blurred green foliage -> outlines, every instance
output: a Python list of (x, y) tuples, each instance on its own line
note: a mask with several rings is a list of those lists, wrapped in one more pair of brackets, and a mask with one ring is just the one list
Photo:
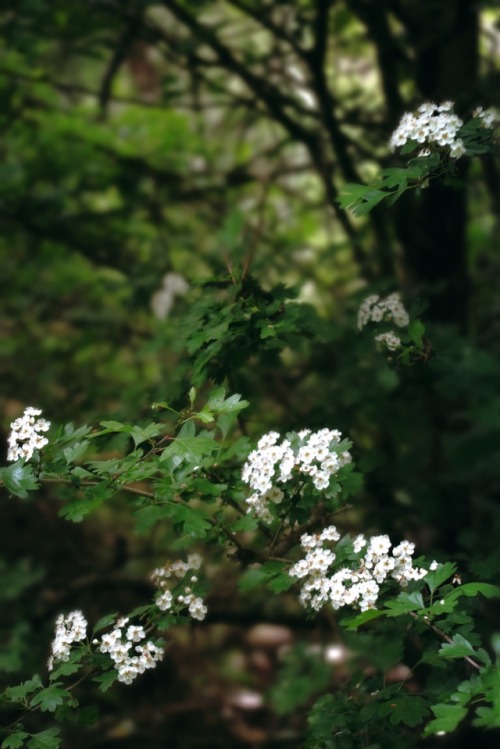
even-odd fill
[[(353, 455), (366, 476), (362, 493), (346, 519), (351, 528), (411, 537), (423, 553), (455, 561), (463, 580), (499, 581), (500, 395), (498, 264), (499, 171), (491, 153), (464, 164), (459, 175), (466, 188), (437, 185), (356, 218), (337, 200), (347, 184), (369, 185), (380, 169), (401, 167), (385, 145), (401, 114), (427, 99), (454, 99), (459, 110), (499, 104), (497, 3), (404, 2), (231, 2), (22, 0), (4, 3), (0, 12), (0, 259), (0, 407), (3, 436), (26, 405), (39, 405), (54, 424), (118, 422), (140, 430), (176, 422), (170, 411), (150, 411), (154, 402), (181, 412), (195, 384), (200, 404), (217, 382), (252, 404), (236, 416), (240, 443), (226, 459), (240, 465), (250, 442), (268, 430), (337, 427), (354, 442)], [(308, 697), (321, 688), (322, 672), (300, 672), (300, 642), (335, 638), (326, 617), (312, 628), (289, 597), (284, 608), (266, 592), (236, 590), (234, 562), (218, 550), (212, 560), (213, 621), (201, 642), (199, 632), (177, 636), (167, 688), (155, 674), (142, 686), (101, 702), (100, 737), (75, 725), (66, 737), (70, 746), (159, 746), (166, 740), (182, 749), (200, 746), (266, 746), (300, 746)], [(215, 499), (224, 494), (228, 478), (220, 467), (191, 487), (192, 497), (213, 496), (202, 507), (136, 504), (137, 534), (122, 496), (111, 490), (81, 499), (73, 489), (44, 485), (34, 504), (24, 501), (38, 477), (13, 466), (2, 476), (7, 493), (0, 506), (2, 607), (0, 664), (8, 683), (29, 678), (44, 663), (57, 611), (86, 604), (95, 620), (110, 609), (129, 609), (143, 602), (145, 570), (171, 550), (200, 542), (213, 520)], [(351, 700), (349, 683), (317, 701), (309, 718), (313, 747), (412, 745), (393, 730), (402, 721), (409, 728), (429, 711), (418, 696), (407, 694), (380, 734), (358, 733), (352, 725), (371, 721), (369, 693)], [(377, 352), (371, 332), (356, 330), (356, 312), (363, 297), (400, 288), (413, 317), (425, 321), (425, 333), (406, 361)], [(106, 461), (99, 460), (87, 431), (67, 433), (67, 465), (93, 460), (98, 477), (111, 479), (118, 465), (129, 482), (147, 437), (131, 428), (108, 436)], [(299, 643), (287, 660), (263, 646), (256, 656), (245, 639), (248, 628), (267, 621), (288, 627)], [(272, 697), (253, 717), (228, 702), (236, 683)], [(488, 643), (499, 630), (498, 606), (480, 600), (479, 630)], [(476, 687), (434, 716), (447, 729), (463, 717)], [(164, 704), (173, 705), (159, 736), (151, 728)], [(466, 746), (477, 739), (465, 727), (447, 746)], [(287, 705), (297, 714), (288, 734), (280, 717)], [(170, 293), (167, 314), (159, 314), (155, 300)], [(297, 693), (282, 686), (280, 672), (297, 681)], [(174, 291), (174, 275), (184, 278), (190, 290)], [(213, 445), (206, 442), (199, 458), (211, 462)], [(339, 738), (332, 739), (332, 709), (338, 716)], [(33, 748), (51, 745), (28, 731)], [(411, 662), (411, 642), (401, 657)], [(120, 722), (130, 712), (133, 726)]]

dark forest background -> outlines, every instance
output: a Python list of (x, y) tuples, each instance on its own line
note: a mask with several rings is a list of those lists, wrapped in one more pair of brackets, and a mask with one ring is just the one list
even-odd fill
[[(385, 145), (403, 113), (428, 100), (453, 100), (459, 113), (500, 104), (500, 11), (496, 3), (461, 0), (164, 0), (50, 0), (5, 1), (0, 9), (0, 412), (2, 436), (26, 405), (36, 405), (52, 423), (150, 419), (153, 401), (181, 403), (192, 383), (202, 390), (219, 381), (251, 402), (239, 425), (252, 439), (271, 429), (337, 427), (354, 442), (353, 455), (366, 476), (364, 490), (351, 519), (354, 527), (413, 539), (423, 554), (458, 561), (463, 578), (500, 581), (500, 345), (499, 164), (492, 155), (460, 163), (460, 188), (435, 183), (361, 219), (341, 209), (337, 200), (346, 182), (369, 182), (381, 168), (399, 163)], [(276, 685), (297, 678), (278, 657), (283, 644), (330, 642), (326, 620), (308, 621), (295, 603), (236, 591), (236, 572), (226, 558), (212, 561), (212, 590), (207, 621), (177, 633), (167, 665), (137, 684), (104, 696), (98, 725), (68, 739), (70, 747), (299, 747), (305, 710), (291, 709)], [(4, 496), (0, 505), (2, 628), (5, 644), (0, 653), (6, 684), (42, 669), (57, 611), (86, 606), (96, 615), (137, 605), (149, 589), (145, 576), (153, 542), (147, 533), (135, 534), (125, 506), (117, 499), (79, 526), (59, 519), (57, 493), (45, 488), (33, 504)], [(356, 310), (368, 293), (388, 293), (400, 289), (408, 309), (426, 323), (427, 354), (399, 368), (356, 331)], [(258, 333), (289, 296), (303, 302), (303, 314), (273, 339)], [(500, 630), (498, 607), (483, 604), (477, 615), (486, 639)], [(250, 308), (234, 290), (238, 278), (261, 304)], [(439, 745), (464, 748), (473, 740), (466, 730)], [(278, 308), (270, 311), (269, 290), (283, 283)], [(167, 553), (176, 536), (167, 533), (161, 540)], [(254, 693), (267, 695), (265, 703), (251, 703)], [(277, 681), (276, 674), (286, 666), (290, 674)]]

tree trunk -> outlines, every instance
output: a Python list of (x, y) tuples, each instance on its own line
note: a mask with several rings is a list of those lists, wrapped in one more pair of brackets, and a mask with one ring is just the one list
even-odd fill
[[(424, 286), (429, 299), (429, 316), (436, 321), (459, 325), (462, 330), (466, 328), (467, 314), (468, 280), (466, 227), (467, 223), (467, 197), (465, 189), (457, 189), (433, 182), (419, 197), (410, 196), (397, 207), (396, 228), (404, 250), (405, 262), (411, 283), (418, 288)], [(455, 101), (457, 113), (467, 113), (475, 102), (474, 93), (477, 89), (479, 28), (477, 10), (474, 3), (467, 0), (436, 0), (426, 3), (402, 3), (408, 32), (416, 57), (416, 81), (423, 99), (439, 102), (449, 100)], [(459, 164), (462, 179), (466, 177), (467, 165)]]

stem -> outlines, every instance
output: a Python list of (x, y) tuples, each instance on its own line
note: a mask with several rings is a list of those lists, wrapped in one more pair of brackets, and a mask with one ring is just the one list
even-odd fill
[[(143, 489), (139, 489), (130, 485), (125, 484), (115, 488), (118, 491), (123, 491), (152, 499), (156, 499), (154, 493)], [(63, 484), (75, 486), (75, 488), (79, 488), (71, 480), (62, 478), (49, 477), (45, 477), (40, 480), (46, 483)], [(88, 480), (81, 480), (78, 486), (95, 486), (100, 484), (103, 482)]]
[[(430, 629), (434, 632), (443, 640), (450, 644), (454, 644), (452, 638), (432, 623), (424, 618), (420, 617), (414, 612), (409, 612), (412, 617), (420, 622), (423, 622)], [(468, 656), (464, 656), (464, 660), (468, 662), (474, 669), (480, 671), (482, 667), (477, 661)]]

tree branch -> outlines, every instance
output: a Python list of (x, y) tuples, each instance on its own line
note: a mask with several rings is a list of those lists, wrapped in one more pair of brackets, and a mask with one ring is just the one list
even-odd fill
[(132, 44), (135, 40), (138, 34), (140, 16), (133, 15), (128, 18), (126, 25), (118, 39), (116, 47), (109, 61), (102, 80), (98, 99), (102, 118), (106, 117), (108, 105), (111, 94), (112, 85), (115, 77), (119, 69), (126, 58)]

